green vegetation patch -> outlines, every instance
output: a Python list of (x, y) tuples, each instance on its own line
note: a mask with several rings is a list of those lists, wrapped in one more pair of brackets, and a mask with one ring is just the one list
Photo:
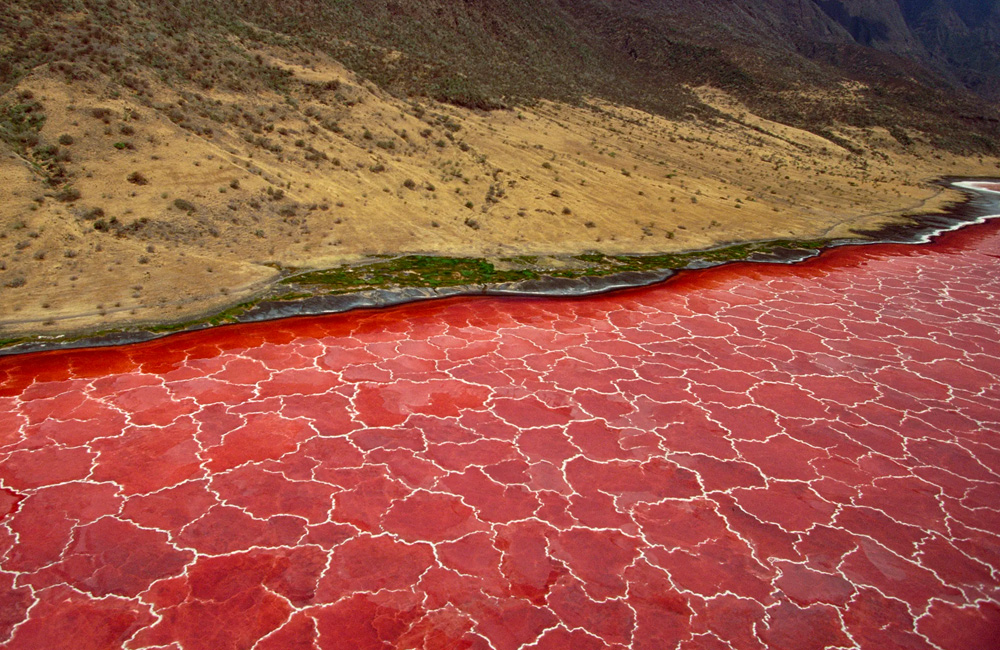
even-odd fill
[(511, 282), (538, 278), (538, 272), (529, 269), (497, 270), (492, 263), (482, 259), (427, 256), (413, 255), (363, 265), (308, 272), (294, 275), (284, 279), (281, 283), (304, 287), (318, 287), (330, 294), (362, 289), (393, 287), (438, 287)]
[(46, 117), (41, 104), (27, 96), (22, 95), (20, 102), (14, 103), (0, 104), (0, 140), (6, 142), (16, 151), (22, 155), (26, 154), (29, 148), (36, 146), (39, 141), (39, 133), (45, 121)]
[[(506, 258), (502, 261), (522, 267), (499, 271), (491, 262), (482, 259), (427, 256), (406, 256), (360, 265), (297, 273), (283, 279), (280, 284), (296, 287), (295, 297), (320, 294), (343, 293), (367, 289), (402, 287), (441, 287), (505, 283), (538, 279), (542, 276), (566, 278), (597, 277), (626, 272), (677, 270), (713, 263), (744, 260), (757, 253), (768, 254), (781, 250), (805, 252), (815, 251), (830, 243), (825, 240), (802, 241), (777, 240), (773, 241), (738, 244), (709, 250), (667, 254), (641, 255), (613, 255), (590, 253), (573, 256), (573, 260), (585, 263), (575, 268), (558, 269), (542, 268), (536, 264), (537, 258), (526, 256)], [(287, 294), (277, 299), (288, 299)]]

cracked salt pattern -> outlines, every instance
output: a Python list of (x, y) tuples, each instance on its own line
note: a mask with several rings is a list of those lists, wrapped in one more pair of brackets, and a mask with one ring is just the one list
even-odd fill
[(794, 267), (741, 264), (683, 274), (666, 285), (582, 300), (457, 299), (388, 310), (220, 329), (124, 348), (51, 353), (0, 359), (0, 638), (7, 648), (318, 649), (353, 648), (976, 648), (995, 647), (1000, 631), (1000, 225), (991, 222), (926, 247), (880, 246), (839, 249)]

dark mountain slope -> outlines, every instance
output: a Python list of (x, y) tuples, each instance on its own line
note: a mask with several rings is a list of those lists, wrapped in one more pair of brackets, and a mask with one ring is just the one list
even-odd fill
[(975, 89), (988, 97), (997, 90), (998, 3), (955, 0), (443, 0), (287, 0), (181, 0), (140, 4), (130, 0), (15, 0), (0, 21), (0, 88), (40, 63), (57, 63), (68, 75), (102, 73), (128, 84), (131, 71), (152, 68), (159, 77), (247, 91), (258, 85), (280, 89), (283, 75), (231, 44), (232, 37), (326, 51), (393, 93), (423, 95), (484, 110), (539, 98), (571, 100), (590, 94), (673, 117), (692, 112), (711, 115), (686, 88), (708, 84), (728, 91), (761, 115), (824, 134), (836, 121), (859, 127), (913, 128), (930, 134), (939, 146), (955, 150), (996, 151), (1000, 135), (997, 110), (965, 88)]

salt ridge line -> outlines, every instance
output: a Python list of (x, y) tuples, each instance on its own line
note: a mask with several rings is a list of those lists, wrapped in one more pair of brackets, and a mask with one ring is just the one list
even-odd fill
[(998, 228), (990, 223), (983, 238), (956, 232), (960, 246), (855, 248), (795, 268), (742, 265), (689, 274), (668, 286), (582, 301), (468, 300), (200, 333), (144, 346), (8, 358), (0, 362), (0, 475), (6, 499), (0, 535), (5, 609), (12, 613), (1, 632), (10, 648), (87, 647), (255, 648), (416, 646), (515, 648), (582, 647), (976, 647), (999, 625), (1000, 415)]

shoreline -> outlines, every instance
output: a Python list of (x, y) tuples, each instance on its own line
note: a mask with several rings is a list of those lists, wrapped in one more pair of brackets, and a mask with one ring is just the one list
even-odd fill
[[(926, 244), (943, 233), (982, 223), (1000, 215), (1000, 184), (995, 177), (945, 177), (932, 181), (943, 189), (954, 189), (963, 193), (966, 199), (939, 212), (903, 216), (909, 223), (891, 223), (874, 230), (856, 230), (857, 238), (830, 238), (819, 240), (775, 240), (730, 243), (711, 248), (670, 255), (642, 254), (600, 257), (617, 263), (624, 259), (642, 266), (644, 260), (685, 260), (684, 265), (606, 273), (591, 266), (568, 272), (550, 268), (527, 279), (442, 286), (395, 286), (298, 296), (288, 299), (266, 294), (247, 302), (180, 323), (157, 323), (126, 328), (49, 336), (27, 336), (0, 343), (0, 357), (48, 351), (126, 345), (154, 340), (174, 334), (193, 332), (222, 326), (346, 312), (358, 309), (378, 309), (427, 300), (460, 296), (561, 297), (583, 297), (660, 283), (685, 270), (704, 269), (736, 262), (792, 264), (821, 255), (825, 251), (843, 246), (878, 244)], [(286, 278), (271, 285), (268, 293), (273, 294)], [(476, 259), (453, 258), (454, 261), (484, 262)]]

